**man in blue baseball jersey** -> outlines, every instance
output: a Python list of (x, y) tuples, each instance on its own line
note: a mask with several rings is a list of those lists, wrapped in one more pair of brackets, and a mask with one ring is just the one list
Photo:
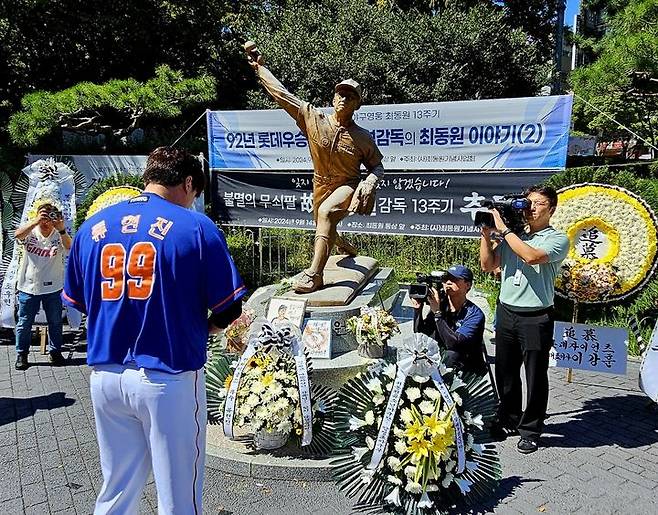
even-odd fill
[(206, 344), (209, 332), (224, 328), (241, 313), (241, 299), (247, 291), (229, 253), (224, 236), (206, 216), (187, 209), (203, 190), (205, 180), (199, 160), (184, 150), (162, 147), (150, 153), (143, 177), (146, 186), (143, 194), (100, 211), (80, 227), (73, 241), (62, 295), (64, 302), (86, 313), (88, 328), (88, 364), (93, 367), (90, 383), (104, 481), (96, 501), (95, 514), (137, 513), (143, 486), (152, 467), (157, 490), (159, 514), (200, 514), (205, 452), (206, 402), (203, 368), (206, 358)]

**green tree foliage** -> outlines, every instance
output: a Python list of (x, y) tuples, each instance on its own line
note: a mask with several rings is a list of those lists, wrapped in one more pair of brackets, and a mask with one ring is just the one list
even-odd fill
[[(483, 5), (465, 11), (449, 8), (434, 16), (381, 8), (364, 0), (329, 0), (309, 3), (302, 0), (290, 0), (283, 6), (245, 16), (234, 25), (235, 31), (258, 43), (268, 65), (289, 89), (304, 99), (320, 104), (328, 104), (333, 93), (333, 86), (340, 78), (351, 77), (366, 86), (365, 101), (369, 103), (393, 103), (510, 97), (534, 95), (543, 83), (542, 64), (536, 48), (522, 31), (510, 27), (499, 10)], [(248, 108), (261, 108), (269, 105), (264, 94), (258, 91), (249, 98)]]
[(223, 18), (235, 10), (239, 3), (231, 0), (111, 0), (7, 0), (0, 2), (0, 125), (4, 125), (10, 113), (17, 109), (21, 98), (27, 93), (39, 90), (57, 91), (85, 81), (104, 82), (113, 79), (133, 78), (142, 82), (152, 77), (157, 66), (164, 64), (181, 71), (188, 77), (207, 72), (226, 79), (220, 100), (229, 103), (239, 91), (229, 88), (235, 70), (230, 66), (229, 43), (221, 30)]
[[(591, 65), (572, 71), (571, 81), (575, 94), (587, 100), (591, 105), (576, 101), (574, 112), (577, 129), (598, 133), (603, 139), (610, 140), (620, 139), (628, 141), (633, 136), (599, 111), (601, 111), (627, 126), (654, 145), (658, 147), (658, 134), (656, 127), (658, 115), (658, 0), (630, 0), (626, 6), (609, 19), (607, 33), (597, 45), (598, 59)], [(641, 72), (640, 77), (635, 72)]]
[(111, 138), (121, 138), (141, 126), (145, 118), (167, 119), (179, 116), (186, 107), (202, 104), (207, 105), (215, 96), (215, 79), (207, 75), (189, 79), (183, 78), (182, 74), (162, 65), (156, 71), (156, 76), (142, 84), (134, 79), (112, 80), (103, 84), (83, 82), (65, 90), (53, 93), (41, 91), (26, 95), (22, 101), (23, 110), (13, 115), (10, 120), (9, 131), (12, 141), (19, 146), (36, 145), (40, 139), (58, 129), (82, 133), (103, 134)]

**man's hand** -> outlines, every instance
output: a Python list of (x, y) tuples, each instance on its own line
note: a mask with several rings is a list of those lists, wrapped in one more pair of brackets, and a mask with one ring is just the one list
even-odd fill
[(411, 305), (413, 309), (418, 309), (422, 308), (423, 304), (418, 299), (412, 298), (410, 296), (409, 300)]
[(436, 288), (432, 287), (429, 290), (428, 296), (427, 298), (430, 309), (433, 313), (439, 313), (441, 308), (440, 303), (440, 299), (439, 294)]
[(60, 213), (59, 218), (58, 217), (55, 221), (54, 219), (53, 222), (54, 227), (57, 231), (61, 231), (65, 229), (65, 226), (63, 218)]
[(497, 209), (493, 208), (489, 210), (491, 212), (494, 219), (495, 228), (497, 232), (501, 233), (507, 230), (508, 228), (503, 220), (501, 215), (499, 211)]
[(40, 210), (39, 208), (37, 215), (37, 219), (35, 225), (42, 222), (50, 222), (52, 221), (49, 215), (49, 210), (45, 208), (41, 208)]
[(352, 200), (348, 209), (349, 214), (355, 213), (364, 215), (368, 215), (373, 211), (376, 194), (376, 187), (378, 179), (374, 174), (370, 174), (367, 178), (361, 181), (358, 185), (353, 195)]

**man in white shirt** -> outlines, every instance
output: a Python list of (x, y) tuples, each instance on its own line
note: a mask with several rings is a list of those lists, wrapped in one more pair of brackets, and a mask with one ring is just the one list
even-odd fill
[(48, 324), (50, 362), (56, 366), (64, 365), (65, 361), (61, 353), (62, 341), (62, 303), (60, 294), (63, 287), (64, 265), (64, 253), (71, 247), (71, 238), (66, 231), (61, 213), (53, 204), (44, 204), (39, 207), (36, 219), (29, 221), (15, 231), (16, 241), (24, 247), (17, 280), (18, 300), (18, 321), (15, 329), (17, 358), (15, 367), (18, 371), (28, 369), (28, 357), (32, 325), (41, 305), (43, 306)]

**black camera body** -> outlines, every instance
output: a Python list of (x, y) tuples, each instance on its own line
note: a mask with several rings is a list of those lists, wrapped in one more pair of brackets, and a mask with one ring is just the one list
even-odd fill
[[(516, 194), (512, 195), (506, 195), (497, 201), (492, 201), (486, 200), (481, 203), (483, 208), (498, 210), (503, 220), (510, 230), (517, 234), (521, 233), (525, 230), (526, 221), (524, 212), (531, 207), (531, 202), (523, 195)], [(474, 226), (481, 227), (495, 228), (493, 215), (487, 211), (479, 211), (475, 213)]]
[(445, 292), (441, 286), (446, 280), (448, 275), (447, 271), (433, 271), (428, 274), (417, 272), (416, 275), (416, 282), (409, 285), (409, 297), (423, 302), (428, 296), (430, 287), (435, 286), (437, 289), (441, 298), (447, 294)]

